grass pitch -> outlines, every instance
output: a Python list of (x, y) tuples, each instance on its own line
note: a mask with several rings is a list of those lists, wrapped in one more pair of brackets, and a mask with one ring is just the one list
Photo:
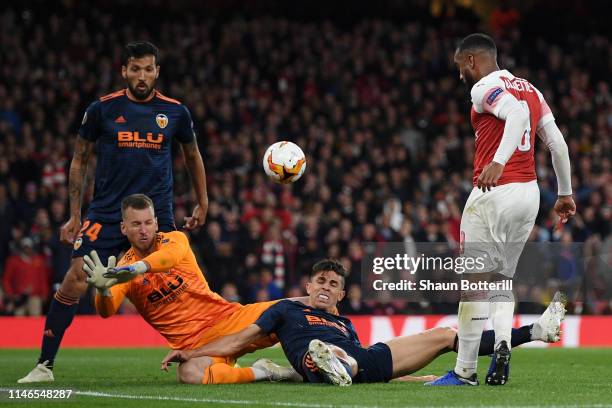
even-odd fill
[[(327, 408), (336, 407), (370, 408), (375, 407), (417, 407), (442, 406), (465, 407), (547, 406), (566, 407), (584, 406), (597, 407), (612, 406), (612, 349), (518, 349), (513, 352), (510, 383), (502, 387), (488, 387), (429, 388), (417, 383), (366, 384), (343, 388), (321, 385), (278, 383), (262, 383), (239, 385), (222, 385), (202, 386), (177, 384), (174, 374), (159, 371), (159, 363), (167, 351), (163, 349), (62, 349), (55, 367), (56, 382), (26, 386), (17, 384), (16, 380), (27, 373), (32, 367), (38, 352), (34, 350), (0, 350), (0, 406), (55, 407), (179, 407), (186, 406)], [(69, 400), (8, 399), (9, 389), (71, 389), (75, 391)], [(449, 353), (436, 360), (420, 373), (441, 375), (454, 365), (455, 353)], [(283, 364), (288, 364), (279, 348), (273, 348), (243, 357), (240, 361), (241, 366), (250, 365), (256, 358), (264, 356)], [(483, 382), (489, 361), (489, 357), (479, 360), (479, 377)]]

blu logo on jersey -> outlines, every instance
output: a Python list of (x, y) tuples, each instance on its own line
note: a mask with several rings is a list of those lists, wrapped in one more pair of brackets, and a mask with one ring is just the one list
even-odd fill
[(164, 140), (164, 136), (161, 132), (154, 136), (153, 132), (147, 132), (145, 137), (141, 137), (138, 131), (133, 132), (131, 131), (119, 131), (117, 133), (118, 147), (127, 148), (146, 148), (160, 150), (162, 146)]
[(176, 275), (173, 281), (165, 281), (166, 286), (161, 286), (157, 289), (153, 289), (147, 296), (147, 300), (152, 304), (153, 304), (163, 299), (168, 303), (174, 300), (187, 289), (189, 285), (180, 275)]

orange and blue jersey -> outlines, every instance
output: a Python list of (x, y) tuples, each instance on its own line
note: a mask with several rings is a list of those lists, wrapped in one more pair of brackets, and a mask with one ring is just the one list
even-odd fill
[(392, 375), (392, 359), (389, 347), (383, 343), (377, 343), (367, 348), (362, 347), (355, 330), (350, 319), (308, 306), (300, 302), (285, 299), (269, 307), (255, 322), (265, 334), (274, 334), (278, 339), (288, 360), (295, 370), (302, 375), (307, 382), (322, 382), (326, 380), (318, 371), (308, 352), (309, 343), (315, 339), (340, 347), (350, 356), (356, 360), (359, 368), (358, 373), (353, 379), (354, 382), (385, 382), (390, 380)]
[(324, 342), (336, 345), (351, 354), (350, 350), (361, 347), (357, 334), (350, 320), (347, 318), (329, 313), (323, 310), (313, 308), (300, 302), (289, 300), (282, 300), (264, 312), (255, 323), (261, 328), (264, 333), (273, 333), (277, 336), (290, 363), (300, 374), (304, 375), (303, 368), (303, 361), (311, 340), (318, 339)]
[(124, 197), (137, 193), (144, 193), (152, 199), (160, 225), (173, 225), (173, 199), (172, 144), (173, 139), (184, 144), (195, 142), (195, 136), (191, 116), (187, 108), (177, 100), (166, 97), (155, 90), (152, 99), (145, 102), (135, 101), (129, 98), (125, 89), (102, 97), (88, 106), (79, 131), (79, 136), (89, 141), (97, 142), (97, 165), (95, 179), (94, 195), (86, 218), (104, 223), (119, 223), (121, 219), (120, 203)]

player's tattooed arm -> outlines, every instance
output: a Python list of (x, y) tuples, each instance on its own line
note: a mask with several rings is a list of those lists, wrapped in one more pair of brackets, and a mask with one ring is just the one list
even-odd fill
[(197, 139), (192, 142), (185, 144), (181, 144), (182, 149), (185, 159), (186, 166), (191, 178), (192, 184), (195, 191), (198, 202), (193, 211), (191, 217), (185, 217), (185, 223), (184, 228), (191, 230), (204, 225), (208, 209), (208, 199), (206, 183), (206, 175), (203, 161), (198, 146)]
[(93, 149), (94, 143), (78, 136), (75, 145), (74, 154), (71, 163), (69, 177), (70, 212), (72, 216), (80, 216), (81, 210), (83, 187), (85, 180), (90, 156)]
[(66, 244), (72, 245), (81, 227), (81, 210), (83, 187), (85, 181), (89, 159), (95, 143), (78, 136), (76, 140), (73, 157), (71, 162), (69, 174), (69, 189), (70, 211), (70, 218), (68, 222), (62, 226), (60, 233), (60, 240)]

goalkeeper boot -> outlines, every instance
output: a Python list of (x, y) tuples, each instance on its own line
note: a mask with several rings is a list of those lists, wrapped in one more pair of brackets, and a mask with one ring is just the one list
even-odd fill
[(506, 341), (501, 341), (494, 353), (486, 378), (486, 384), (491, 385), (503, 385), (508, 381), (509, 375), (511, 353), (509, 349)]
[(37, 366), (29, 372), (26, 376), (22, 378), (17, 381), (19, 383), (28, 383), (49, 382), (53, 382), (54, 378), (53, 371), (47, 367), (48, 361), (35, 365)]
[(269, 380), (274, 382), (279, 381), (303, 382), (302, 376), (298, 373), (291, 367), (284, 367), (279, 365), (268, 359), (261, 358), (253, 363), (252, 368), (258, 369), (266, 373)]
[(309, 353), (315, 365), (320, 371), (323, 376), (332, 384), (340, 386), (350, 386), (352, 383), (352, 379), (346, 367), (342, 364), (338, 358), (325, 343), (317, 339), (313, 339), (309, 344)]
[(539, 340), (550, 343), (559, 341), (561, 332), (560, 328), (566, 312), (565, 306), (567, 302), (567, 297), (561, 292), (556, 292), (551, 302), (547, 308), (537, 321), (533, 325), (531, 336), (532, 340)]
[(465, 378), (458, 375), (453, 371), (455, 370), (450, 370), (446, 375), (437, 379), (433, 381), (427, 382), (423, 385), (428, 386), (478, 386), (479, 384), (476, 373), (472, 374), (469, 378)]

